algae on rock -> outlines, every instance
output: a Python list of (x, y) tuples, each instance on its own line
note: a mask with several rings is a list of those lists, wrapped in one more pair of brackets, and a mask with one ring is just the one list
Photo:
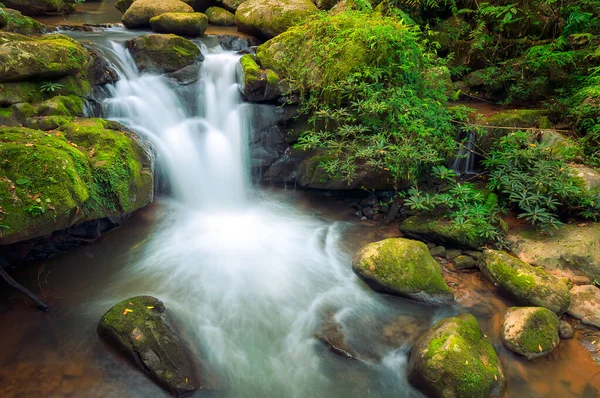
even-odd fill
[(206, 15), (201, 13), (192, 13), (170, 12), (156, 16), (150, 19), (150, 23), (153, 31), (159, 33), (170, 33), (183, 36), (194, 37), (202, 36), (208, 26), (208, 19)]
[(126, 44), (140, 70), (159, 73), (166, 73), (173, 72), (200, 61), (204, 59), (198, 46), (189, 40), (173, 34), (149, 34), (129, 40)]
[(545, 308), (539, 307), (513, 307), (506, 310), (501, 331), (501, 338), (504, 345), (510, 350), (528, 359), (533, 359), (544, 356), (550, 355), (560, 342), (559, 333), (559, 319), (555, 313)]
[(235, 13), (236, 24), (239, 31), (242, 32), (267, 38), (272, 38), (284, 32), (292, 26), (302, 21), (312, 14), (317, 13), (319, 9), (309, 0), (247, 0), (238, 7)]

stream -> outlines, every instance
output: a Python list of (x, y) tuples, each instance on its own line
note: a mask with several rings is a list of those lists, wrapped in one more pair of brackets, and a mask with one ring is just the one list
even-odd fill
[[(501, 345), (498, 335), (502, 313), (511, 303), (493, 293), (493, 288), (475, 273), (444, 272), (446, 280), (456, 289), (457, 302), (451, 305), (431, 306), (372, 292), (351, 271), (351, 255), (363, 245), (398, 234), (397, 229), (359, 221), (348, 206), (325, 194), (253, 186), (247, 152), (248, 137), (252, 135), (251, 104), (243, 103), (236, 87), (235, 68), (239, 55), (223, 50), (214, 39), (204, 38), (199, 42), (205, 57), (198, 82), (182, 90), (166, 77), (139, 73), (122, 42), (141, 33), (112, 28), (97, 32), (69, 32), (72, 36), (97, 49), (119, 69), (120, 78), (102, 104), (103, 117), (119, 121), (153, 143), (171, 188), (171, 194), (158, 197), (154, 204), (134, 214), (122, 227), (101, 237), (98, 241), (35, 264), (21, 272), (20, 279), (35, 291), (40, 291), (53, 308), (49, 313), (38, 312), (12, 291), (0, 290), (0, 397), (159, 397), (168, 395), (98, 338), (95, 328), (102, 315), (116, 302), (137, 295), (147, 294), (160, 298), (180, 325), (182, 335), (203, 363), (208, 389), (196, 392), (196, 397), (423, 397), (406, 380), (407, 354), (415, 338), (440, 319), (464, 312), (473, 313), (501, 356), (508, 379), (507, 397), (595, 397), (600, 386), (599, 368), (576, 340), (564, 340), (551, 356), (534, 362), (521, 361)], [(335, 323), (360, 360), (347, 359), (332, 352), (314, 336), (330, 323)]]

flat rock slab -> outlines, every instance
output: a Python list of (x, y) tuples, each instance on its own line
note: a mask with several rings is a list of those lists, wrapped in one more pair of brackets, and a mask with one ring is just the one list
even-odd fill
[(584, 324), (590, 326), (600, 329), (600, 289), (593, 285), (575, 286), (571, 291), (572, 298), (570, 307), (568, 308), (567, 313), (571, 316), (579, 320)]

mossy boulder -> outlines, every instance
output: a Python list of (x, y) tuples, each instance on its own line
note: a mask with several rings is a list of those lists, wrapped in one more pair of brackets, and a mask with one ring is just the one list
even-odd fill
[[(92, 87), (85, 76), (76, 75), (74, 76), (66, 76), (61, 78), (44, 80), (38, 79), (29, 81), (11, 82), (2, 83), (0, 90), (0, 106), (7, 107), (14, 104), (23, 103), (38, 103), (43, 101), (54, 95), (62, 95), (66, 96), (73, 95), (81, 97), (88, 97)], [(52, 93), (44, 92), (48, 82), (61, 85)]]
[(583, 324), (600, 329), (600, 289), (593, 285), (583, 285), (581, 286), (576, 286), (571, 290), (572, 300), (570, 307), (568, 308), (567, 313), (574, 318), (580, 320)]
[(117, 8), (121, 13), (125, 13), (131, 6), (135, 0), (117, 0), (115, 4), (115, 8)]
[(506, 381), (502, 365), (492, 345), (482, 334), (475, 317), (469, 314), (464, 314), (456, 317), (443, 319), (418, 339), (409, 354), (408, 376), (409, 382), (424, 392), (430, 397), (439, 398), (475, 398), (501, 396), (506, 385)]
[(153, 31), (160, 33), (171, 33), (184, 36), (193, 37), (198, 37), (203, 35), (208, 25), (208, 19), (206, 15), (201, 13), (182, 13), (170, 12), (151, 18), (150, 23)]
[(194, 11), (191, 6), (179, 0), (136, 0), (126, 11), (122, 18), (122, 22), (128, 29), (143, 28), (148, 28), (151, 26), (150, 21), (152, 18), (165, 13), (193, 13)]
[(292, 26), (302, 21), (312, 14), (318, 12), (317, 7), (309, 0), (247, 0), (238, 7), (235, 13), (236, 24), (239, 31), (266, 38), (272, 38), (284, 32)]
[(222, 3), (223, 7), (232, 12), (235, 12), (239, 6), (247, 0), (223, 0)]
[(43, 102), (38, 105), (34, 106), (34, 116), (83, 116), (84, 110), (84, 101), (81, 97), (73, 96), (56, 96)]
[(0, 30), (2, 31), (16, 33), (26, 35), (30, 35), (46, 33), (48, 29), (45, 25), (38, 22), (32, 18), (25, 16), (21, 13), (19, 11), (7, 8), (0, 8)]
[(254, 54), (246, 54), (241, 57), (236, 69), (236, 73), (239, 86), (239, 90), (245, 100), (252, 102), (258, 102), (271, 101), (281, 97), (282, 93), (279, 86), (280, 80), (278, 75), (273, 70), (260, 68), (256, 62)]
[(568, 161), (580, 160), (584, 158), (584, 152), (582, 147), (574, 140), (554, 130), (549, 129), (540, 131), (538, 139), (539, 139), (539, 145), (551, 152), (553, 156)]
[(139, 69), (143, 71), (158, 73), (166, 73), (173, 72), (190, 65), (203, 60), (203, 57), (198, 46), (192, 42), (182, 37), (172, 34), (149, 34), (129, 40), (126, 44), (134, 59)]
[(71, 12), (75, 10), (75, 2), (62, 0), (3, 0), (2, 2), (6, 7), (17, 10), (24, 14), (29, 16), (47, 14), (63, 14)]
[(564, 313), (571, 303), (571, 295), (566, 281), (555, 276), (540, 268), (532, 266), (504, 252), (485, 248), (483, 260), (480, 264), (480, 268), (485, 277), (505, 292), (524, 304), (528, 305), (544, 307), (558, 314)]
[(223, 8), (217, 7), (210, 7), (205, 11), (205, 15), (208, 17), (208, 21), (210, 24), (224, 26), (235, 26), (235, 15), (228, 11)]
[(443, 244), (447, 244), (466, 248), (477, 249), (481, 247), (486, 243), (485, 239), (477, 235), (475, 230), (470, 225), (457, 225), (449, 220), (437, 217), (417, 216), (411, 216), (400, 223), (400, 231), (406, 236), (421, 240)]
[(66, 119), (57, 130), (47, 133), (42, 131), (19, 127), (0, 127), (0, 226), (0, 245), (31, 239), (67, 228), (79, 222), (128, 214), (150, 203), (153, 197), (153, 183), (152, 158), (145, 146), (131, 133), (118, 123), (97, 119)]
[(400, 296), (419, 301), (431, 303), (440, 303), (452, 301), (454, 297), (452, 292), (443, 279), (440, 265), (430, 254), (426, 245), (421, 242), (399, 238), (391, 238), (367, 245), (358, 251), (354, 256), (352, 262), (352, 268), (355, 274), (377, 292)]
[(60, 34), (55, 34), (34, 38), (27, 36), (11, 33), (0, 32), (0, 39), (3, 43), (0, 47), (0, 82), (8, 82), (26, 80), (34, 78), (51, 78), (75, 74), (87, 68), (91, 59), (87, 50), (74, 40)]
[(555, 313), (545, 308), (539, 307), (513, 307), (508, 309), (505, 314), (500, 336), (503, 343), (508, 349), (528, 359), (533, 359), (549, 355), (558, 345), (560, 341), (559, 334), (559, 319)]
[(162, 302), (152, 296), (138, 296), (121, 301), (110, 309), (102, 318), (97, 328), (98, 334), (121, 351), (141, 369), (160, 385), (176, 396), (190, 393), (200, 387), (197, 381), (192, 361), (187, 348), (176, 332)]

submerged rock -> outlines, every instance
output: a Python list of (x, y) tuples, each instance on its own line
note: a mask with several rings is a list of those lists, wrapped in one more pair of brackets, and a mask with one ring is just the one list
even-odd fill
[(559, 334), (559, 319), (555, 313), (545, 308), (539, 307), (512, 307), (506, 311), (501, 331), (501, 339), (504, 345), (510, 350), (530, 360), (540, 357), (549, 355), (558, 345), (560, 341)]
[(476, 319), (471, 314), (464, 314), (457, 317), (443, 319), (418, 339), (409, 354), (408, 381), (431, 397), (448, 398), (481, 397), (501, 396), (504, 390), (506, 382), (502, 365), (492, 345), (482, 334)]
[(532, 266), (502, 251), (486, 249), (480, 267), (481, 271), (487, 278), (504, 291), (525, 304), (546, 308), (558, 314), (564, 313), (571, 303), (571, 295), (565, 281), (540, 268)]
[(317, 7), (309, 0), (247, 0), (238, 7), (235, 14), (236, 24), (239, 31), (242, 32), (267, 38), (272, 38), (284, 32), (289, 28), (314, 13), (318, 12)]
[(198, 46), (192, 42), (182, 37), (172, 34), (149, 34), (129, 40), (126, 44), (140, 70), (158, 73), (166, 73), (173, 72), (200, 61), (204, 59)]
[(590, 326), (600, 329), (600, 289), (593, 285), (584, 285), (582, 286), (575, 286), (571, 291), (572, 299), (571, 304), (567, 311), (569, 315), (579, 320), (584, 324)]
[(122, 22), (128, 29), (142, 28), (146, 28), (150, 27), (150, 19), (165, 13), (193, 13), (194, 11), (190, 5), (178, 0), (136, 0), (126, 11), (122, 18)]
[(164, 388), (176, 395), (189, 393), (199, 388), (191, 360), (183, 344), (169, 322), (164, 304), (158, 299), (148, 296), (138, 296), (120, 302), (110, 309), (102, 318), (98, 326), (98, 333), (109, 342), (125, 353), (138, 367)]
[(430, 254), (426, 245), (420, 242), (399, 238), (391, 238), (367, 245), (358, 251), (353, 258), (352, 267), (354, 273), (374, 290), (380, 292), (404, 297), (419, 301), (431, 303), (440, 303), (452, 301), (454, 297), (452, 291), (445, 283), (441, 273), (441, 266)]
[(210, 24), (224, 26), (235, 26), (235, 15), (228, 11), (222, 8), (218, 7), (209, 7), (205, 12), (206, 15)]
[(207, 16), (201, 13), (188, 13), (168, 12), (150, 19), (152, 30), (158, 33), (171, 33), (184, 36), (193, 37), (198, 37), (203, 35), (208, 25), (208, 20)]
[(282, 93), (279, 87), (279, 77), (276, 73), (269, 69), (263, 69), (259, 67), (255, 60), (254, 54), (247, 54), (241, 57), (236, 69), (237, 78), (239, 86), (239, 90), (245, 100), (252, 102), (257, 102), (272, 101), (282, 96)]

